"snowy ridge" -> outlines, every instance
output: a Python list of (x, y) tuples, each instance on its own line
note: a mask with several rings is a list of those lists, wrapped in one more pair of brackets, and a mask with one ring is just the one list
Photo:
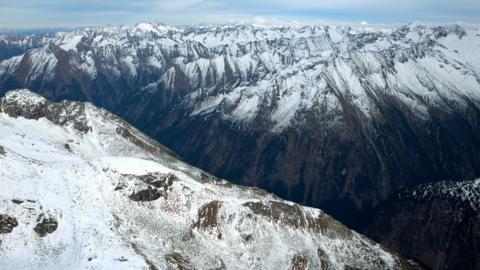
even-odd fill
[[(217, 95), (209, 91), (213, 86), (225, 88), (222, 92), (234, 92), (225, 101), (234, 100), (241, 107), (249, 107), (255, 101), (246, 99), (238, 100), (241, 92), (246, 92), (246, 97), (257, 96), (257, 104), (263, 101), (263, 97), (268, 87), (273, 87), (272, 81), (286, 81), (281, 89), (283, 93), (279, 106), (280, 112), (273, 112), (272, 121), (280, 119), (291, 119), (294, 113), (305, 105), (308, 109), (308, 101), (315, 98), (315, 93), (320, 90), (314, 86), (319, 83), (316, 78), (321, 77), (324, 64), (340, 57), (348, 58), (352, 50), (361, 52), (393, 50), (397, 51), (410, 48), (415, 44), (424, 43), (428, 40), (434, 40), (446, 47), (449, 52), (457, 51), (459, 55), (452, 60), (467, 64), (474, 68), (477, 75), (479, 63), (474, 56), (478, 53), (478, 37), (471, 31), (453, 29), (449, 31), (440, 27), (432, 28), (417, 22), (400, 28), (390, 33), (377, 32), (371, 33), (355, 30), (350, 27), (311, 26), (295, 27), (290, 26), (278, 27), (274, 26), (264, 27), (249, 25), (215, 25), (175, 27), (157, 23), (142, 23), (132, 26), (107, 26), (50, 35), (48, 42), (44, 36), (44, 43), (52, 43), (68, 53), (72, 67), (84, 74), (80, 80), (95, 82), (99, 72), (109, 76), (112, 84), (124, 77), (134, 92), (144, 84), (150, 92), (164, 85), (168, 89), (175, 89), (174, 85), (179, 83), (176, 76), (180, 70), (185, 75), (188, 91), (200, 90), (192, 98), (197, 99), (198, 94)], [(55, 82), (57, 61), (51, 45), (46, 44), (43, 49), (39, 48), (29, 53), (29, 71), (23, 83), (26, 86), (40, 80), (44, 84), (50, 81)], [(20, 63), (24, 57), (20, 56), (0, 63), (0, 75), (5, 78), (14, 76), (20, 68)], [(143, 66), (147, 67), (148, 73), (159, 81), (150, 85), (140, 81)], [(196, 102), (193, 115), (211, 107), (212, 101)], [(238, 113), (231, 118), (242, 120)], [(292, 91), (298, 91), (293, 97), (289, 98)], [(242, 112), (249, 108), (239, 108), (238, 112)], [(301, 93), (303, 101), (297, 100)], [(180, 69), (173, 69), (172, 64)], [(118, 97), (125, 94), (118, 92)]]
[[(338, 175), (346, 169), (348, 179), (370, 179), (378, 193), (367, 200), (374, 206), (401, 186), (417, 184), (427, 180), (477, 178), (476, 151), (470, 151), (477, 144), (478, 110), (480, 106), (480, 62), (479, 58), (480, 32), (476, 30), (464, 30), (457, 26), (450, 29), (431, 27), (415, 22), (389, 32), (371, 32), (345, 27), (311, 26), (297, 26), (211, 25), (178, 27), (141, 23), (134, 26), (111, 26), (55, 34), (51, 43), (0, 63), (0, 95), (11, 89), (28, 88), (53, 101), (70, 100), (87, 101), (114, 112), (160, 141), (167, 143), (188, 160), (212, 171), (229, 166), (228, 173), (246, 173), (235, 180), (258, 184), (257, 162), (271, 164), (262, 158), (262, 153), (272, 140), (285, 133), (304, 134), (305, 138), (313, 138), (312, 161), (323, 163), (331, 158), (339, 161), (335, 170), (317, 170), (311, 161), (312, 173), (318, 174), (309, 180)], [(213, 158), (212, 145), (230, 143), (226, 140), (216, 142), (213, 136), (202, 138), (199, 123), (220, 123), (236, 134), (252, 135), (249, 141), (248, 167), (234, 165), (238, 160), (225, 161), (224, 152)], [(288, 173), (280, 163), (278, 167), (262, 166), (284, 172), (285, 176), (272, 171), (272, 183), (293, 177), (286, 186), (296, 185), (302, 165)], [(338, 142), (363, 149), (348, 150), (363, 155), (353, 162), (346, 159), (336, 159)], [(359, 191), (353, 186), (346, 186), (354, 195), (357, 209), (361, 209), (367, 192)], [(420, 176), (417, 158), (416, 151), (435, 174), (430, 176)], [(466, 166), (447, 164), (451, 158), (440, 157), (442, 153), (446, 155), (455, 154)], [(326, 153), (317, 139), (331, 142), (332, 153)], [(317, 192), (344, 191), (333, 185)], [(305, 199), (318, 206), (321, 199), (310, 198), (305, 191)], [(317, 152), (330, 155), (327, 159), (316, 159)], [(412, 162), (402, 164), (396, 161), (408, 156)], [(391, 159), (391, 154), (400, 150), (399, 159)], [(403, 170), (407, 177), (399, 177), (398, 170)], [(236, 149), (235, 141), (225, 149)], [(331, 137), (344, 134), (337, 142)], [(210, 134), (219, 134), (214, 125)], [(198, 150), (209, 157), (201, 158)], [(393, 130), (401, 124), (400, 133)], [(357, 169), (366, 158), (370, 160)], [(371, 171), (364, 171), (371, 164)], [(300, 159), (296, 157), (286, 162)]]
[[(289, 40), (288, 45), (274, 41), (256, 43), (252, 51), (246, 54), (239, 51), (239, 47), (235, 45), (222, 49), (228, 56), (222, 56), (208, 62), (201, 59), (183, 65), (179, 64), (187, 77), (187, 81), (199, 87), (204, 86), (185, 99), (186, 107), (192, 107), (191, 116), (213, 112), (220, 104), (228, 109), (228, 113), (224, 113), (225, 109), (220, 109), (226, 120), (250, 123), (259, 113), (259, 108), (263, 105), (271, 107), (269, 113), (272, 131), (277, 131), (289, 125), (298, 111), (311, 109), (314, 103), (320, 104), (326, 99), (335, 101), (336, 97), (328, 98), (320, 93), (334, 94), (328, 90), (333, 87), (345, 88), (340, 95), (351, 97), (353, 102), (367, 118), (370, 114), (369, 110), (375, 110), (372, 100), (366, 95), (365, 88), (373, 87), (383, 95), (392, 95), (407, 105), (410, 110), (425, 115), (427, 108), (414, 99), (416, 95), (435, 103), (447, 100), (462, 103), (461, 96), (466, 96), (478, 103), (480, 64), (477, 57), (480, 40), (473, 30), (469, 35), (463, 36), (454, 31), (450, 32), (445, 29), (427, 27), (419, 23), (413, 23), (396, 30), (392, 34), (372, 33), (357, 33), (347, 28), (323, 28), (324, 32)], [(173, 82), (162, 79), (158, 83), (146, 87), (149, 93), (157, 91), (160, 85), (167, 85)], [(331, 81), (332, 71), (348, 85), (342, 86), (338, 80)], [(328, 103), (328, 111), (334, 111), (338, 107), (338, 103)], [(234, 78), (226, 78), (228, 67), (234, 70)], [(382, 78), (382, 72), (386, 65), (391, 65), (388, 69), (387, 78)], [(216, 82), (216, 87), (205, 85), (208, 80)], [(432, 88), (440, 88), (440, 93), (432, 92)], [(363, 70), (359, 73), (353, 70), (360, 66)], [(249, 80), (250, 74), (255, 74), (256, 78)], [(217, 75), (212, 78), (207, 77), (212, 73)], [(418, 82), (410, 79), (418, 76)], [(393, 61), (393, 63), (382, 63), (382, 61)], [(393, 51), (393, 58), (387, 56)], [(385, 54), (389, 59), (383, 59)], [(218, 92), (219, 84), (222, 90)], [(422, 53), (429, 57), (422, 57)]]
[[(272, 130), (278, 130), (289, 123), (297, 111), (310, 108), (313, 101), (321, 102), (318, 93), (326, 90), (323, 68), (325, 64), (351, 57), (351, 53), (361, 53), (393, 51), (398, 53), (432, 41), (437, 45), (434, 50), (440, 49), (446, 57), (429, 65), (446, 65), (441, 61), (448, 60), (447, 67), (462, 65), (474, 73), (452, 74), (448, 67), (443, 72), (455, 83), (471, 76), (477, 79), (480, 65), (477, 58), (479, 41), (476, 31), (460, 29), (457, 25), (450, 31), (440, 27), (434, 28), (415, 22), (391, 32), (370, 32), (349, 27), (301, 26), (209, 25), (174, 27), (158, 23), (143, 23), (132, 26), (109, 26), (59, 33), (44, 38), (45, 46), (0, 63), (0, 76), (4, 91), (19, 87), (34, 87), (36, 92), (44, 87), (58, 86), (58, 81), (66, 81), (70, 88), (80, 83), (82, 96), (98, 105), (113, 110), (120, 101), (129, 104), (130, 99), (136, 100), (136, 95), (149, 97), (171, 91), (180, 98), (172, 100), (162, 100), (161, 108), (191, 93), (191, 97), (187, 99), (190, 107), (194, 107), (191, 115), (204, 114), (213, 110), (212, 104), (234, 104), (238, 109), (232, 109), (232, 114), (224, 117), (241, 122), (250, 121), (259, 111), (251, 108), (272, 102), (264, 97), (279, 99), (271, 114)], [(114, 89), (101, 91), (110, 96), (96, 97), (89, 93), (91, 86), (109, 84)], [(63, 90), (57, 89), (41, 94), (54, 99)], [(10, 82), (19, 73), (23, 74), (15, 85)], [(274, 88), (280, 89), (278, 95), (272, 92)], [(62, 70), (73, 70), (66, 76)], [(471, 85), (457, 88), (472, 89)]]
[(404, 259), (357, 233), (353, 232), (318, 209), (303, 207), (280, 199), (262, 190), (237, 186), (209, 175), (183, 162), (167, 149), (145, 136), (119, 118), (88, 103), (69, 102), (53, 103), (27, 90), (10, 91), (0, 101), (0, 227), (2, 234), (0, 246), (0, 269), (168, 269), (175, 266), (184, 269), (318, 269), (322, 268), (341, 269), (348, 267), (375, 269), (422, 269), (417, 265)]
[[(224, 87), (228, 90), (219, 92), (212, 88), (207, 88), (195, 92), (185, 99), (185, 107), (192, 107), (191, 116), (213, 112), (220, 104), (228, 109), (221, 109), (224, 119), (236, 122), (250, 122), (260, 114), (259, 107), (264, 106), (271, 108), (268, 112), (272, 131), (278, 131), (289, 125), (299, 111), (310, 110), (319, 104), (326, 103), (328, 113), (339, 110), (338, 96), (345, 98), (367, 118), (375, 115), (376, 107), (372, 98), (368, 93), (378, 93), (376, 97), (391, 97), (404, 105), (408, 110), (425, 118), (429, 117), (427, 112), (429, 107), (449, 107), (453, 105), (438, 106), (443, 103), (457, 103), (456, 110), (463, 110), (466, 104), (464, 97), (472, 100), (475, 104), (479, 104), (480, 74), (480, 63), (475, 55), (479, 53), (480, 39), (473, 33), (462, 38), (452, 35), (438, 36), (439, 29), (427, 28), (421, 25), (411, 25), (399, 29), (390, 36), (374, 37), (377, 41), (355, 49), (351, 45), (334, 44), (328, 43), (314, 55), (310, 49), (308, 55), (298, 57), (290, 65), (284, 65), (279, 57), (272, 57), (268, 53), (257, 62), (245, 57), (239, 58), (229, 57), (230, 66), (238, 68), (241, 78), (248, 77), (248, 67), (263, 65), (272, 72), (260, 73), (261, 80), (251, 84), (242, 83)], [(147, 89), (153, 89), (158, 85), (149, 85)], [(246, 71), (242, 73), (242, 67), (247, 67)], [(201, 96), (208, 96), (203, 102)]]

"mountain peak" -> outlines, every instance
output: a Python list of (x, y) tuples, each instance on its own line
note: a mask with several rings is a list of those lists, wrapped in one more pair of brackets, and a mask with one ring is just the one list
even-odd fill
[(465, 36), (467, 36), (467, 34), (465, 30), (461, 27), (459, 25), (455, 24), (452, 28), (451, 32), (457, 35), (459, 39), (460, 39)]

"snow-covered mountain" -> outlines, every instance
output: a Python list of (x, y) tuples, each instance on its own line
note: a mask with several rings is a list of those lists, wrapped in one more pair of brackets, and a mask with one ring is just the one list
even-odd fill
[(406, 188), (392, 195), (366, 215), (352, 224), (353, 228), (388, 247), (418, 259), (433, 269), (437, 270), (450, 269), (480, 269), (480, 232), (479, 228), (480, 220), (480, 179), (460, 182), (445, 181), (423, 184), (413, 187)]
[[(116, 109), (118, 113), (192, 163), (217, 175), (231, 179), (235, 182), (263, 188), (285, 198), (308, 205), (319, 207), (342, 221), (348, 221), (367, 211), (399, 188), (425, 182), (445, 179), (462, 180), (480, 177), (480, 139), (479, 135), (480, 67), (480, 32), (458, 29), (429, 28), (419, 24), (410, 24), (391, 33), (368, 33), (352, 34), (335, 29), (345, 35), (334, 40), (329, 32), (311, 42), (308, 38), (290, 39), (280, 45), (277, 40), (268, 42), (273, 46), (259, 52), (266, 56), (256, 63), (245, 57), (227, 66), (232, 67), (232, 75), (224, 75), (221, 86), (203, 87), (161, 110), (158, 100), (165, 100), (159, 95), (168, 83), (152, 84)], [(255, 72), (241, 71), (241, 67), (258, 67)], [(261, 74), (259, 78), (249, 80), (249, 74)], [(284, 51), (285, 57), (274, 57)], [(236, 59), (229, 56), (224, 59)]]
[[(88, 99), (110, 109), (114, 108), (117, 103), (108, 103), (108, 95), (115, 95), (116, 99), (123, 100), (130, 94), (127, 90), (137, 92), (141, 87), (158, 88), (161, 83), (165, 89), (159, 90), (177, 92), (182, 96), (200, 88), (223, 88), (230, 82), (240, 80), (245, 85), (255, 85), (268, 74), (275, 74), (282, 70), (284, 76), (296, 71), (315, 66), (317, 71), (327, 61), (338, 56), (348, 56), (348, 52), (353, 49), (364, 51), (376, 51), (399, 48), (408, 48), (424, 39), (430, 34), (440, 36), (447, 33), (446, 29), (429, 28), (417, 23), (406, 27), (391, 34), (380, 32), (371, 33), (364, 30), (347, 27), (332, 28), (327, 26), (281, 27), (269, 27), (249, 25), (209, 25), (177, 27), (154, 23), (140, 23), (134, 26), (110, 26), (35, 36), (0, 36), (0, 43), (24, 51), (37, 47), (41, 47), (2, 62), (0, 72), (3, 94), (14, 86), (27, 86), (49, 98), (56, 99), (63, 95), (72, 95)], [(103, 93), (96, 93), (90, 87), (95, 87)], [(48, 88), (49, 83), (55, 86), (54, 90)], [(167, 98), (160, 108), (169, 102)]]
[(209, 25), (177, 27), (154, 23), (142, 23), (132, 26), (110, 26), (49, 35), (46, 45), (0, 62), (0, 95), (11, 89), (27, 87), (53, 101), (66, 99), (88, 101), (113, 111), (140, 129), (172, 149), (189, 162), (216, 175), (239, 183), (263, 188), (280, 196), (307, 205), (319, 207), (342, 221), (348, 221), (370, 209), (399, 188), (424, 182), (444, 179), (461, 180), (480, 177), (479, 103), (480, 99), (480, 31), (466, 30), (456, 26), (451, 29), (431, 27), (415, 22), (393, 31), (374, 31), (349, 27), (307, 26)]
[(23, 36), (15, 35), (0, 35), (0, 61), (24, 54), (28, 50), (44, 46), (49, 43), (52, 39), (53, 35), (49, 34), (44, 34), (40, 35)]
[(0, 269), (7, 269), (423, 269), (414, 262), (406, 259), (342, 225), (320, 210), (302, 206), (281, 199), (260, 189), (241, 187), (215, 177), (184, 162), (169, 150), (112, 114), (89, 103), (65, 101), (53, 103), (28, 90), (9, 91), (0, 101)]

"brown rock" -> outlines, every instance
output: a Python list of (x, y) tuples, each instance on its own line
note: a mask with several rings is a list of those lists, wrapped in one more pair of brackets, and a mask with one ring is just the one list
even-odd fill
[(135, 201), (151, 201), (156, 200), (162, 196), (162, 191), (158, 190), (159, 189), (151, 188), (150, 185), (147, 189), (139, 191), (140, 192), (134, 193), (128, 197), (132, 200)]
[(307, 270), (308, 268), (308, 261), (304, 256), (300, 255), (295, 255), (293, 259), (292, 260), (292, 265), (291, 270)]
[(22, 200), (12, 199), (12, 202), (16, 204), (21, 204), (24, 202)]
[(198, 211), (198, 219), (193, 225), (193, 227), (197, 228), (202, 231), (206, 231), (210, 233), (216, 233), (219, 240), (222, 239), (222, 235), (219, 229), (219, 219), (218, 214), (221, 206), (221, 202), (217, 201), (213, 201), (206, 204), (201, 207)]
[(44, 214), (43, 213), (38, 217), (37, 222), (37, 224), (34, 230), (40, 237), (44, 237), (48, 234), (50, 234), (54, 232), (58, 227), (58, 222), (52, 217), (48, 217)]
[(18, 222), (16, 218), (8, 215), (0, 215), (0, 233), (4, 234), (6, 233), (10, 233), (12, 232), (14, 227), (18, 226)]
[[(136, 201), (151, 201), (156, 200), (163, 196), (167, 196), (168, 189), (174, 182), (179, 180), (178, 177), (170, 173), (166, 175), (154, 173), (150, 173), (148, 174), (139, 176), (133, 175), (123, 175), (126, 177), (132, 178), (136, 178), (141, 181), (149, 185), (147, 189), (135, 192), (129, 196), (131, 200)], [(124, 186), (120, 185), (115, 188), (115, 190), (120, 190), (124, 188)]]

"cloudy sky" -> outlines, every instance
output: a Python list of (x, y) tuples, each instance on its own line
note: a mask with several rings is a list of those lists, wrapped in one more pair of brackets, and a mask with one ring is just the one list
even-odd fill
[(0, 28), (18, 29), (23, 28), (65, 27), (69, 28), (87, 26), (100, 26), (108, 24), (133, 24), (144, 21), (149, 22), (156, 21), (169, 24), (228, 23), (248, 19), (252, 22), (258, 21), (271, 22), (290, 22), (294, 20), (304, 23), (315, 23), (346, 22), (357, 23), (364, 21), (374, 24), (380, 23), (387, 24), (420, 21), (426, 23), (442, 23), (462, 21), (469, 23), (480, 23), (480, 1), (476, 0), (373, 0), (239, 0), (142, 0), (138, 1), (124, 0), (3, 0), (0, 4)]

